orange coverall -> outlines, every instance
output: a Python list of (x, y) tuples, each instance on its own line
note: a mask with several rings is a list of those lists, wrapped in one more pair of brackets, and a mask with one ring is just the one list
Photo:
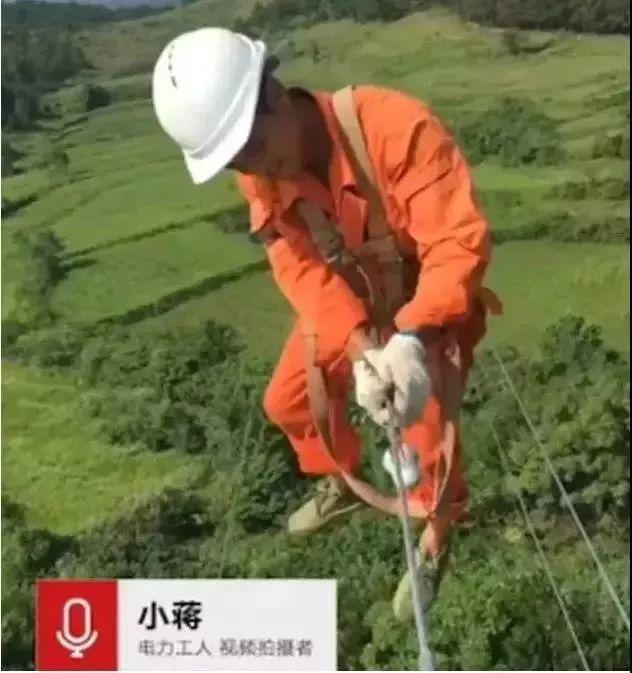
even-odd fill
[[(478, 295), (491, 252), (490, 231), (476, 198), (469, 170), (453, 140), (435, 115), (422, 103), (404, 94), (383, 88), (364, 86), (354, 88), (354, 98), (367, 149), (384, 199), (388, 222), (398, 239), (417, 251), (422, 267), (414, 297), (397, 312), (394, 325), (399, 331), (448, 326), (455, 331), (461, 352), (463, 378), (473, 363), (473, 349), (485, 333), (485, 311)], [(325, 120), (333, 143), (328, 188), (306, 173), (293, 180), (270, 181), (240, 173), (237, 184), (249, 203), (252, 232), (273, 230), (277, 238), (266, 248), (275, 280), (299, 317), (306, 316), (317, 331), (317, 362), (326, 372), (332, 413), (334, 441), (342, 465), (353, 472), (360, 457), (361, 446), (358, 434), (344, 419), (353, 372), (344, 350), (353, 330), (369, 322), (365, 306), (341, 277), (334, 273), (315, 250), (305, 226), (289, 211), (296, 199), (307, 199), (335, 218), (348, 250), (363, 242), (368, 204), (359, 191), (349, 159), (345, 156), (329, 93), (320, 92), (313, 94)], [(306, 380), (304, 344), (297, 325), (290, 336), (266, 392), (263, 406), (270, 420), (283, 430), (296, 452), (301, 470), (308, 474), (333, 474), (337, 470), (312, 421)], [(402, 435), (405, 442), (419, 452), (423, 481), (409, 494), (430, 508), (435, 486), (436, 446), (441, 434), (441, 408), (437, 397), (431, 397), (422, 418)], [(455, 520), (466, 512), (467, 491), (458, 445), (453, 467), (443, 493)]]

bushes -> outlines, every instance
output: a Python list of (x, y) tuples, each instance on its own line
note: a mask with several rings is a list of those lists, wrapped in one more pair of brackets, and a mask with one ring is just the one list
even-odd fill
[(377, 20), (388, 21), (396, 20), (409, 13), (433, 6), (444, 6), (455, 9), (464, 20), (507, 28), (519, 28), (539, 30), (568, 30), (577, 32), (620, 33), (629, 33), (629, 4), (624, 0), (561, 0), (555, 3), (537, 0), (273, 0), (264, 4), (257, 4), (247, 19), (237, 19), (233, 29), (245, 32), (275, 31), (287, 29), (288, 22), (303, 24), (347, 18), (361, 22)]
[(197, 577), (198, 547), (202, 539), (213, 533), (215, 525), (209, 518), (207, 511), (207, 503), (198, 495), (174, 489), (169, 489), (144, 504), (140, 505), (123, 517), (106, 522), (75, 540), (71, 550), (57, 561), (56, 570), (61, 576), (70, 577), (117, 578), (171, 578)]
[(519, 30), (511, 29), (502, 32), (502, 42), (505, 49), (508, 53), (517, 56), (528, 54), (534, 54), (542, 52), (553, 44), (554, 38), (535, 38)]
[(299, 487), (296, 470), (285, 442), (278, 431), (269, 426), (261, 407), (266, 376), (261, 372), (241, 366), (234, 358), (221, 363), (201, 363), (202, 371), (167, 381), (149, 367), (143, 387), (118, 387), (98, 391), (88, 397), (89, 409), (100, 419), (102, 430), (109, 440), (126, 445), (135, 444), (150, 450), (173, 448), (191, 453), (205, 452), (209, 459), (209, 469), (218, 477), (223, 474), (230, 483), (231, 501), (238, 503), (232, 515), (246, 531), (253, 532), (270, 527), (287, 507)]
[(89, 112), (95, 109), (108, 106), (111, 102), (112, 97), (109, 90), (102, 86), (90, 84), (84, 86), (83, 94), (85, 101), (85, 111)]
[[(628, 363), (604, 345), (598, 328), (589, 326), (580, 318), (568, 316), (548, 330), (543, 340), (539, 359), (530, 362), (510, 353), (504, 356), (509, 373), (559, 472), (562, 480), (572, 499), (580, 507), (584, 521), (598, 522), (609, 515), (625, 519), (629, 508), (629, 400)], [(507, 450), (512, 469), (533, 510), (546, 521), (554, 521), (564, 510), (557, 487), (548, 471), (544, 469), (542, 458), (512, 396), (498, 393), (501, 373), (493, 358), (482, 356), (482, 366), (473, 377), (464, 408), (476, 448), (495, 446), (487, 423), (493, 418), (502, 444)], [(480, 456), (473, 455), (470, 464), (485, 474), (490, 482), (503, 475), (492, 449)], [(502, 489), (476, 495), (487, 516), (493, 511), (503, 511), (503, 501), (509, 503), (510, 493)], [(492, 373), (493, 379), (481, 373)]]
[(545, 239), (563, 242), (575, 242), (612, 243), (626, 244), (630, 242), (630, 226), (627, 218), (615, 216), (606, 217), (602, 220), (591, 220), (576, 216), (566, 211), (561, 211), (550, 215), (541, 215), (523, 224), (508, 229), (496, 230), (492, 232), (494, 243), (501, 244), (508, 241), (527, 240), (540, 240)]
[[(16, 335), (8, 342), (4, 356), (16, 359), (29, 365), (45, 368), (65, 368), (73, 366), (85, 345), (85, 340), (92, 335), (93, 331), (90, 327), (77, 327), (69, 325), (61, 325), (43, 328), (36, 331), (28, 332), (20, 331), (17, 326), (7, 325)], [(3, 322), (3, 338), (5, 327)]]
[(604, 158), (608, 157), (617, 158), (629, 158), (629, 143), (630, 145), (629, 129), (612, 133), (608, 133), (598, 137), (595, 139), (592, 154), (594, 158)]
[[(193, 454), (203, 450), (226, 437), (226, 419), (212, 407), (214, 397), (226, 396), (233, 389), (237, 367), (232, 358), (239, 352), (240, 347), (232, 330), (209, 322), (198, 330), (176, 333), (161, 331), (139, 335), (120, 327), (102, 328), (88, 340), (79, 351), (73, 347), (81, 338), (81, 333), (64, 340), (65, 334), (60, 329), (52, 335), (55, 346), (49, 346), (44, 335), (39, 339), (19, 338), (12, 352), (20, 352), (23, 358), (28, 351), (41, 359), (56, 347), (63, 356), (55, 359), (48, 356), (47, 362), (59, 365), (64, 357), (64, 364), (74, 366), (81, 382), (94, 389), (84, 396), (84, 403), (89, 412), (99, 419), (101, 430), (108, 440), (121, 445), (137, 445), (156, 452), (175, 447)], [(229, 370), (224, 376), (218, 366), (230, 360)]]
[(52, 140), (42, 158), (44, 165), (48, 171), (49, 175), (49, 179), (51, 186), (57, 186), (67, 180), (70, 161), (67, 153), (62, 146)]
[(7, 177), (16, 173), (17, 171), (16, 163), (22, 156), (8, 141), (5, 134), (3, 134), (1, 140), (1, 155), (2, 177)]
[(360, 22), (379, 20), (388, 21), (396, 20), (415, 10), (432, 3), (415, 0), (340, 0), (276, 0), (265, 4), (257, 4), (247, 19), (237, 19), (233, 27), (239, 31), (251, 34), (262, 30), (277, 31), (286, 29), (290, 21), (294, 26), (311, 24), (321, 21), (327, 21), (347, 18)]
[[(442, 590), (441, 601), (432, 615), (432, 640), (440, 669), (466, 668), (484, 670), (508, 669), (551, 670), (577, 669), (580, 663), (575, 647), (555, 598), (544, 575), (530, 538), (509, 542), (488, 529), (461, 541), (458, 562), (451, 567), (451, 575)], [(575, 590), (565, 592), (571, 616), (592, 666), (599, 669), (615, 669), (629, 661), (629, 654), (621, 643), (625, 639), (613, 611), (602, 612), (609, 602), (604, 592), (594, 589), (594, 569), (580, 563), (578, 568), (569, 574)], [(582, 553), (569, 545), (557, 556), (547, 549), (547, 556), (559, 573), (562, 558), (578, 560)], [(484, 550), (490, 544), (494, 546), (493, 561)]]
[(515, 27), (539, 30), (567, 30), (577, 32), (612, 33), (629, 33), (630, 14), (627, 0), (592, 0), (588, 3), (584, 0), (563, 0), (553, 3), (542, 0), (457, 0), (457, 9), (461, 16), (469, 21), (500, 27)]
[(2, 504), (2, 647), (3, 669), (25, 670), (33, 667), (34, 637), (34, 585), (37, 578), (54, 576), (54, 562), (68, 547), (68, 540), (45, 531), (26, 527), (21, 507), (9, 501), (3, 494)]
[(22, 26), (7, 31), (3, 29), (2, 68), (2, 127), (19, 128), (29, 128), (42, 113), (41, 98), (46, 92), (57, 89), (68, 79), (89, 65), (83, 52), (68, 31), (37, 28), (32, 31)]
[(207, 516), (205, 502), (195, 495), (169, 490), (117, 520), (108, 522), (74, 540), (60, 537), (44, 531), (27, 527), (23, 520), (20, 508), (3, 501), (2, 536), (2, 646), (3, 670), (27, 670), (33, 668), (34, 639), (34, 586), (37, 578), (74, 577), (82, 578), (173, 577), (197, 577), (199, 564), (198, 549), (201, 538), (212, 533), (213, 527)]
[(456, 124), (456, 136), (463, 145), (470, 161), (475, 164), (493, 156), (499, 157), (502, 165), (511, 167), (525, 164), (548, 165), (558, 162), (563, 156), (560, 138), (555, 121), (539, 110), (535, 104), (528, 100), (505, 97), (495, 106), (469, 120)]
[(147, 6), (123, 7), (112, 9), (99, 5), (86, 5), (73, 2), (56, 2), (52, 8), (48, 2), (37, 0), (20, 0), (20, 6), (9, 3), (3, 8), (4, 20), (7, 25), (28, 25), (32, 27), (69, 26), (75, 27), (83, 25), (127, 20), (156, 14), (169, 9), (169, 5), (156, 7)]
[(225, 209), (214, 215), (213, 220), (214, 224), (224, 233), (242, 233), (247, 234), (250, 230), (250, 218), (248, 206), (244, 204), (241, 204)]
[(54, 318), (50, 305), (50, 295), (54, 286), (63, 275), (63, 266), (61, 257), (64, 247), (55, 234), (45, 228), (32, 232), (19, 232), (14, 235), (15, 255), (21, 263), (20, 276), (12, 289), (14, 294), (14, 305), (9, 319), (28, 328), (51, 324)]
[(236, 355), (242, 348), (233, 329), (208, 320), (200, 328), (175, 332), (161, 329), (140, 333), (121, 327), (104, 328), (99, 337), (88, 343), (81, 354), (78, 365), (81, 378), (88, 384), (114, 387), (124, 385), (132, 387), (147, 385), (168, 396), (175, 395), (179, 387), (198, 380), (208, 369)]
[(628, 198), (629, 194), (629, 178), (624, 178), (616, 176), (605, 176), (601, 177), (593, 177), (588, 180), (580, 181), (567, 181), (553, 188), (549, 195), (550, 198), (574, 200), (592, 199), (619, 200)]
[[(35, 576), (62, 577), (329, 577), (338, 579), (339, 669), (403, 670), (415, 668), (416, 657), (414, 628), (394, 622), (389, 601), (403, 570), (401, 535), (398, 520), (359, 513), (343, 525), (302, 541), (277, 531), (282, 517), (303, 495), (304, 481), (298, 477), (289, 445), (264, 419), (260, 402), (268, 371), (238, 362), (238, 346), (220, 326), (209, 324), (203, 330), (172, 335), (162, 331), (135, 336), (120, 327), (87, 334), (85, 347), (77, 354), (80, 331), (57, 332), (61, 355), (43, 358), (50, 365), (71, 364), (89, 385), (101, 385), (127, 405), (123, 392), (150, 396), (139, 404), (138, 420), (164, 401), (166, 410), (180, 410), (179, 403), (207, 411), (202, 418), (207, 466), (187, 491), (171, 489), (70, 540), (27, 529), (18, 507), (3, 502), (3, 664), (22, 669), (32, 665), (32, 587)], [(499, 460), (488, 422), (493, 419), (510, 461), (514, 479), (524, 493), (592, 667), (601, 670), (630, 668), (627, 632), (617, 623), (617, 615), (567, 520), (555, 488), (512, 397), (503, 390), (494, 359), (484, 354), (485, 377), (478, 366), (472, 376), (463, 411), (473, 515), (479, 527), (455, 535), (452, 557), (439, 599), (430, 616), (431, 639), (437, 666), (446, 669), (573, 669), (578, 663), (574, 647), (521, 520), (516, 517), (513, 492)], [(629, 397), (628, 362), (605, 346), (598, 331), (577, 318), (566, 318), (547, 331), (538, 358), (526, 359), (510, 348), (499, 352), (620, 594), (625, 592), (629, 483)], [(39, 353), (36, 340), (20, 338), (22, 355)], [(374, 429), (368, 433), (376, 444), (383, 442), (383, 433)], [(160, 418), (155, 427), (166, 433), (167, 425)]]

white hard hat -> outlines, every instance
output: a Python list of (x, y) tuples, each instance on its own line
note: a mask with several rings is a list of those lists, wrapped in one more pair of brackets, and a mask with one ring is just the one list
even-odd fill
[(184, 154), (185, 161), (194, 183), (200, 184), (209, 180), (228, 164), (245, 144), (252, 128), (265, 58), (266, 49), (263, 43), (222, 28), (205, 28), (179, 35), (165, 47), (158, 59), (153, 72), (152, 91), (155, 113), (162, 128), (180, 147)]

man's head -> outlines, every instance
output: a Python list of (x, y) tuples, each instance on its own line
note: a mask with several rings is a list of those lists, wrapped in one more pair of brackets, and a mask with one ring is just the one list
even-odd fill
[(259, 175), (276, 179), (285, 179), (293, 177), (300, 171), (302, 162), (302, 148), (300, 130), (295, 110), (287, 90), (271, 73), (277, 64), (276, 59), (269, 59), (264, 70), (252, 128), (247, 142), (227, 166), (244, 173)]
[(300, 170), (302, 159), (301, 135), (295, 111), (287, 91), (272, 75), (278, 61), (266, 57), (265, 44), (221, 28), (206, 28), (179, 36), (163, 50), (154, 69), (152, 90), (155, 113), (164, 131), (180, 146), (193, 181), (198, 185), (213, 178), (222, 168), (229, 167), (243, 172), (275, 178), (290, 178)]

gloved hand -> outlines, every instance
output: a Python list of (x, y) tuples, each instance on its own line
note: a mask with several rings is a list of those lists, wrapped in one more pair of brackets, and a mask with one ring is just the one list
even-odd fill
[(401, 427), (408, 427), (419, 420), (431, 391), (430, 377), (425, 364), (425, 350), (421, 341), (413, 335), (396, 334), (389, 341), (385, 348), (366, 350), (362, 358), (355, 361), (353, 367), (356, 386), (356, 402), (365, 409), (376, 423), (383, 426), (387, 425), (390, 419), (387, 402), (392, 395), (392, 405), (395, 416), (394, 421)]
[(410, 334), (395, 334), (388, 342), (380, 355), (377, 369), (380, 377), (393, 387), (393, 406), (396, 417), (396, 421), (400, 426), (405, 428), (410, 426), (420, 419), (431, 392), (431, 383), (430, 376), (425, 363), (426, 354), (424, 346), (419, 338)]
[(367, 411), (374, 421), (380, 425), (385, 426), (389, 420), (389, 413), (386, 405), (391, 384), (387, 381), (382, 379), (380, 373), (383, 369), (381, 363), (384, 349), (370, 348), (364, 351), (361, 357), (353, 362), (353, 371), (355, 383), (355, 397), (357, 404)]

